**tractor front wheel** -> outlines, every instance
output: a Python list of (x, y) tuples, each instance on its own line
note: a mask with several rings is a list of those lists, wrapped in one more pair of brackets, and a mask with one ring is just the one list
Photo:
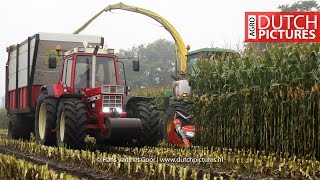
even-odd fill
[(136, 102), (133, 102), (128, 105), (127, 110), (129, 117), (138, 118), (141, 120), (142, 128), (142, 133), (140, 137), (138, 139), (138, 144), (141, 146), (156, 146), (159, 142), (161, 138), (159, 129), (160, 127), (160, 113), (156, 106), (151, 102), (145, 101), (140, 101)]
[(57, 145), (60, 147), (66, 147), (74, 149), (80, 149), (84, 147), (85, 143), (85, 138), (87, 134), (87, 130), (86, 126), (87, 122), (86, 113), (86, 107), (84, 103), (80, 100), (78, 99), (65, 99), (61, 101), (60, 101), (58, 109), (57, 118), (57, 134), (56, 132), (57, 140)]
[(34, 128), (35, 132), (35, 136), (37, 140), (40, 144), (53, 146), (56, 145), (56, 142), (55, 133), (51, 131), (56, 128), (56, 117), (58, 100), (56, 98), (49, 96), (46, 95), (46, 92), (41, 92), (36, 105), (35, 126)]

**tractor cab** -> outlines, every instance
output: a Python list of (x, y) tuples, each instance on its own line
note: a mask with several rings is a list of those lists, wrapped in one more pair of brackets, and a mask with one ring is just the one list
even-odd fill
[[(110, 56), (97, 56), (96, 59), (96, 63), (95, 68), (92, 67), (92, 59), (93, 59), (91, 55), (87, 55), (79, 54), (76, 57), (75, 69), (74, 80), (74, 90), (76, 91), (82, 88), (87, 88), (94, 87), (103, 85), (108, 84), (117, 84), (117, 79), (116, 75), (114, 57)], [(96, 72), (92, 73), (94, 68)], [(93, 83), (93, 79), (95, 81), (93, 86), (92, 85)], [(93, 78), (93, 74), (95, 75), (95, 79)]]
[(114, 49), (104, 49), (97, 46), (95, 48), (91, 47), (77, 47), (67, 51), (63, 55), (62, 66), (62, 70), (59, 82), (64, 86), (64, 92), (73, 93), (79, 93), (85, 89), (91, 89), (105, 85), (119, 85), (120, 80), (118, 74), (119, 74), (118, 67), (118, 61), (117, 57), (114, 53)]

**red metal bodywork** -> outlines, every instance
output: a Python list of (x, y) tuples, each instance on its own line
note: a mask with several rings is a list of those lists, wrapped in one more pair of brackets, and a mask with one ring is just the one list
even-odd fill
[(34, 108), (36, 104), (38, 96), (39, 96), (41, 86), (37, 85), (33, 85), (32, 88), (32, 94), (33, 92), (34, 96), (32, 96), (32, 107), (28, 107), (28, 103), (27, 99), (28, 95), (28, 88), (27, 86), (19, 88), (18, 89), (19, 97), (18, 102), (18, 106), (16, 106), (16, 90), (12, 90), (8, 92), (9, 106), (9, 110), (11, 111), (19, 109), (20, 110), (26, 110), (24, 109)]
[[(103, 94), (100, 92), (102, 92), (102, 88), (101, 86), (97, 86), (99, 87), (84, 89), (82, 90), (84, 95), (84, 101), (88, 103), (88, 109), (87, 120), (92, 123), (95, 123), (97, 119), (97, 124), (90, 124), (86, 127), (89, 129), (100, 129), (102, 134), (106, 133), (106, 127), (104, 121), (104, 117), (106, 116), (110, 117), (111, 115), (111, 113), (109, 112), (105, 113), (101, 110), (103, 109), (102, 104), (102, 99)], [(99, 98), (95, 101), (94, 102), (95, 106), (93, 108), (92, 105), (87, 99), (94, 96), (98, 96)], [(125, 118), (126, 116), (126, 112), (121, 112), (120, 115), (121, 118)], [(124, 107), (124, 103), (122, 100), (122, 108)], [(110, 95), (120, 95), (118, 94), (107, 94)], [(124, 97), (124, 96), (125, 95), (121, 94), (123, 100)], [(112, 86), (116, 86), (115, 85), (112, 85)], [(116, 85), (117, 86), (119, 86), (120, 85)]]
[[(170, 129), (168, 134), (168, 138), (170, 143), (182, 146), (186, 146), (184, 147), (189, 148), (191, 144), (188, 138), (183, 138), (177, 134), (175, 127), (178, 125), (181, 125), (181, 121), (178, 119), (174, 119), (170, 124)], [(181, 127), (181, 129), (185, 132), (195, 132), (195, 126), (191, 125), (186, 125)]]

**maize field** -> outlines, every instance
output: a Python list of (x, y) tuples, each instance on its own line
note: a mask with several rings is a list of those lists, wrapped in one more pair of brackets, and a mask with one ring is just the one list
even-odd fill
[(190, 80), (194, 91), (193, 102), (194, 100), (193, 110), (198, 128), (196, 143), (203, 145), (236, 149), (262, 150), (268, 153), (276, 153), (280, 155), (300, 156), (320, 159), (319, 116), (320, 110), (319, 97), (320, 57), (320, 44), (314, 43), (291, 43), (286, 45), (282, 44), (272, 45), (262, 52), (257, 50), (252, 47), (248, 47), (242, 57), (233, 59), (210, 61), (202, 60), (198, 62), (199, 72)]

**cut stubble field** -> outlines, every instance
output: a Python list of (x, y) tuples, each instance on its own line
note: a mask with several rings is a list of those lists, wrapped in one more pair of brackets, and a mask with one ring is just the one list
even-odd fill
[[(157, 147), (132, 148), (126, 147), (95, 146), (94, 141), (88, 140), (86, 150), (76, 150), (39, 145), (33, 139), (29, 142), (23, 141), (11, 140), (6, 137), (6, 130), (1, 130), (0, 149), (1, 156), (15, 156), (11, 161), (19, 161), (18, 159), (40, 166), (45, 166), (48, 170), (44, 171), (40, 169), (38, 173), (42, 173), (48, 179), (56, 179), (60, 176), (65, 176), (65, 179), (125, 179), (214, 179), (218, 178), (223, 179), (250, 179), (273, 178), (279, 179), (284, 178), (319, 178), (319, 162), (315, 160), (310, 160), (286, 157), (284, 156), (280, 158), (275, 155), (267, 155), (263, 152), (254, 152), (242, 150), (216, 149), (205, 147), (196, 146), (189, 150), (162, 143)], [(183, 158), (204, 159), (223, 158), (222, 162), (165, 162), (158, 162), (144, 161), (141, 159), (156, 158), (176, 159)], [(18, 167), (12, 167), (5, 165), (2, 160), (2, 167), (1, 172), (5, 172), (5, 169), (9, 167), (18, 169), (2, 175), (8, 177), (23, 177), (25, 172), (20, 170), (26, 167), (20, 163), (16, 163)], [(106, 159), (118, 159), (118, 161), (107, 162)], [(36, 179), (36, 177), (29, 174), (30, 179)], [(119, 159), (132, 159), (132, 161), (120, 160)]]

